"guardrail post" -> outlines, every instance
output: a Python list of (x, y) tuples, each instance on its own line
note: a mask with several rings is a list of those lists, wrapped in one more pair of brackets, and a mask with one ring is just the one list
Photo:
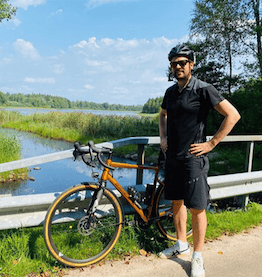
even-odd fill
[[(140, 165), (144, 165), (145, 151), (145, 145), (143, 144), (138, 144), (138, 151), (137, 164)], [(136, 184), (143, 184), (143, 171), (142, 169), (138, 169), (137, 172), (136, 180)]]
[[(246, 163), (246, 168), (247, 172), (252, 172), (253, 159), (254, 147), (254, 141), (251, 141), (251, 142), (247, 144), (247, 148)], [(249, 194), (245, 194), (247, 195), (240, 196), (239, 199), (240, 205), (244, 208), (246, 207), (249, 201)]]

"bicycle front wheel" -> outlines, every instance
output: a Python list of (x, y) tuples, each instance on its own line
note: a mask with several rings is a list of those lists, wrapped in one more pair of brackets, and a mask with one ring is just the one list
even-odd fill
[(90, 214), (88, 211), (93, 204), (92, 197), (100, 187), (96, 183), (86, 183), (71, 188), (59, 195), (50, 207), (46, 215), (44, 226), (44, 238), (47, 247), (52, 256), (65, 265), (72, 267), (81, 267), (96, 263), (108, 255), (115, 245), (119, 238), (124, 220), (121, 205), (114, 193), (108, 189), (104, 189), (102, 198), (95, 212)]
[[(164, 190), (165, 186), (161, 184), (158, 188), (156, 195), (156, 200), (155, 204), (156, 212), (156, 216), (160, 218), (159, 219), (156, 223), (159, 230), (163, 236), (170, 240), (175, 241), (177, 240), (176, 230), (174, 224), (173, 213), (172, 200), (166, 200), (164, 197)], [(192, 214), (188, 213), (187, 222), (187, 235), (186, 233), (187, 238), (191, 236), (192, 235), (191, 220), (191, 215)]]

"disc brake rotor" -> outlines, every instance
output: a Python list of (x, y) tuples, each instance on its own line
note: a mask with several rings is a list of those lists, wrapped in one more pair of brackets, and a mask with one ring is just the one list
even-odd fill
[(79, 220), (78, 225), (78, 229), (79, 233), (85, 236), (88, 236), (94, 232), (96, 228), (97, 222), (96, 224), (96, 219), (94, 215), (88, 215)]

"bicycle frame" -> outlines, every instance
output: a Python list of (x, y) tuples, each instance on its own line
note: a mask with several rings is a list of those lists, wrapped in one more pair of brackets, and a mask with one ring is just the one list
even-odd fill
[(106, 181), (108, 180), (120, 193), (130, 205), (139, 215), (143, 220), (144, 222), (148, 223), (150, 218), (152, 214), (153, 206), (154, 203), (156, 186), (157, 182), (158, 182), (164, 185), (160, 179), (159, 181), (158, 174), (160, 169), (158, 166), (154, 166), (138, 165), (125, 163), (113, 162), (109, 157), (106, 162), (107, 165), (117, 168), (137, 169), (141, 169), (146, 170), (144, 169), (156, 171), (155, 172), (154, 185), (154, 189), (152, 194), (151, 203), (146, 207), (148, 207), (147, 214), (144, 213), (143, 209), (139, 206), (133, 201), (132, 200), (127, 192), (110, 173), (110, 171), (108, 168), (104, 168), (101, 178), (102, 181)]

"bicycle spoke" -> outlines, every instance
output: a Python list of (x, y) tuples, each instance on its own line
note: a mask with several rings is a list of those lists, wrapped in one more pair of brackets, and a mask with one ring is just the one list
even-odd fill
[(95, 262), (107, 255), (118, 239), (122, 228), (123, 218), (119, 204), (117, 199), (106, 190), (101, 202), (106, 204), (99, 205), (95, 213), (87, 215), (85, 207), (89, 207), (90, 198), (86, 198), (86, 195), (92, 195), (95, 189), (91, 186), (80, 186), (80, 188), (74, 188), (66, 194), (63, 199), (54, 204), (54, 209), (50, 211), (51, 215), (47, 215), (48, 223), (48, 228), (45, 227), (45, 238), (46, 244), (50, 252), (54, 257), (67, 265), (74, 266), (81, 266), (90, 264)]

